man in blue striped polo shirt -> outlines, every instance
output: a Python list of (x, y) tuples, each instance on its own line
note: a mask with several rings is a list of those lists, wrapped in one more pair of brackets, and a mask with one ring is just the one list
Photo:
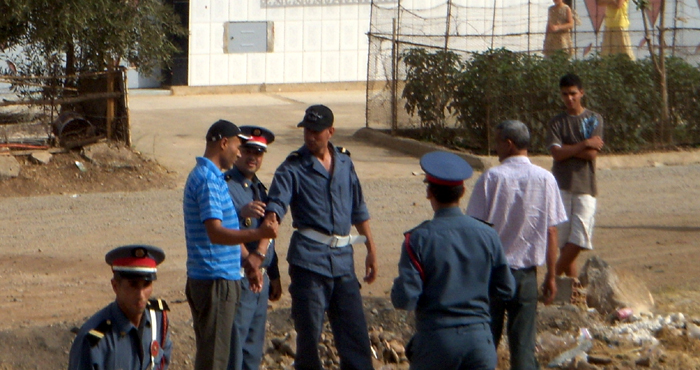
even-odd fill
[(192, 314), (196, 343), (195, 370), (211, 370), (226, 369), (229, 359), (230, 343), (236, 308), (240, 295), (241, 265), (245, 266), (252, 290), (260, 291), (262, 279), (259, 269), (263, 259), (257, 254), (249, 254), (246, 248), (240, 244), (267, 238), (275, 238), (278, 226), (277, 220), (267, 220), (257, 229), (239, 230), (238, 218), (225, 181), (223, 172), (231, 168), (239, 154), (240, 141), (247, 139), (236, 125), (226, 120), (219, 120), (210, 127), (206, 136), (207, 143), (204, 156), (196, 158), (196, 165), (189, 175), (185, 185), (183, 203), (185, 233), (187, 248), (187, 275), (186, 294)]

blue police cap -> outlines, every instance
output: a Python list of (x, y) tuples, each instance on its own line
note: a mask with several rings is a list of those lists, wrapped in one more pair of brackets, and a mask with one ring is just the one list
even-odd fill
[(165, 258), (165, 254), (161, 248), (148, 245), (128, 245), (115, 248), (106, 254), (105, 259), (106, 263), (111, 266), (115, 277), (119, 277), (127, 279), (143, 279), (149, 281), (156, 280), (157, 267)]
[(256, 126), (241, 126), (240, 129), (243, 135), (247, 136), (248, 140), (242, 145), (250, 148), (256, 149), (260, 152), (266, 152), (268, 145), (274, 141), (275, 135), (269, 130), (262, 127)]
[(472, 176), (473, 171), (470, 165), (462, 158), (455, 154), (446, 152), (437, 151), (426, 154), (421, 158), (420, 163), (421, 167), (426, 175), (426, 181), (434, 184), (452, 186), (462, 185), (464, 181)]

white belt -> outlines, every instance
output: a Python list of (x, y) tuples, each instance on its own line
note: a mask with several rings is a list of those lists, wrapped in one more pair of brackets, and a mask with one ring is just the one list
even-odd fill
[(148, 368), (149, 370), (154, 369), (158, 368), (157, 367), (155, 363), (155, 357), (153, 349), (153, 342), (157, 342), (157, 323), (155, 310), (149, 308), (151, 320), (151, 329), (152, 341), (149, 347), (149, 351), (151, 352), (151, 360), (150, 365)]
[(323, 233), (317, 231), (313, 229), (308, 228), (306, 229), (298, 229), (297, 232), (306, 237), (319, 243), (325, 244), (333, 248), (338, 248), (345, 247), (349, 245), (359, 243), (363, 243), (366, 241), (366, 237), (362, 235), (349, 235), (345, 236), (333, 235), (327, 235)]

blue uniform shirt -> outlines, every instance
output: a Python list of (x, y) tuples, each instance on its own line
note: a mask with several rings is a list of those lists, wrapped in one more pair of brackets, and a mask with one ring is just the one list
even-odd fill
[[(81, 328), (71, 347), (68, 370), (147, 370), (151, 363), (151, 351), (155, 348), (154, 365), (153, 370), (166, 370), (170, 362), (172, 349), (172, 345), (166, 319), (165, 339), (163, 339), (164, 328), (163, 323), (164, 311), (158, 305), (156, 300), (151, 300), (142, 317), (140, 328), (133, 325), (123, 313), (116, 302), (112, 302), (89, 319)], [(153, 345), (151, 316), (149, 310), (153, 306), (156, 311), (156, 337), (157, 345)]]
[[(268, 203), (267, 190), (263, 183), (255, 175), (251, 181), (245, 178), (238, 168), (234, 168), (226, 172), (224, 176), (239, 219), (239, 224), (241, 229), (255, 229), (259, 226), (261, 219), (257, 218), (244, 218), (240, 216), (240, 211), (242, 207), (254, 200), (254, 194), (257, 190), (261, 202)], [(280, 276), (274, 244), (274, 239), (268, 246), (267, 251), (262, 251), (267, 255), (261, 266), (268, 268), (267, 272), (271, 280), (278, 279)], [(246, 243), (246, 248), (250, 251), (258, 249), (258, 241)]]
[[(333, 151), (333, 171), (332, 176), (305, 146), (294, 152), (279, 166), (275, 173), (268, 196), (267, 211), (274, 212), (282, 219), (289, 205), (293, 219), (292, 226), (297, 229), (311, 228), (327, 235), (348, 235), (353, 225), (370, 219), (364, 200), (360, 183), (349, 155), (343, 153), (329, 143), (329, 149)], [(352, 246), (333, 248), (307, 238), (295, 232), (291, 239), (287, 259), (289, 263), (328, 277), (337, 277), (354, 273), (353, 251)]]
[(489, 304), (489, 294), (495, 295), (505, 300), (511, 299), (515, 291), (515, 282), (509, 268), (497, 233), (489, 226), (471, 217), (464, 215), (457, 206), (436, 211), (433, 220), (425, 222), (406, 234), (399, 263), (399, 276), (395, 279), (391, 293), (391, 299), (394, 306), (399, 309), (416, 310), (417, 328), (420, 331), (480, 323), (490, 323)]
[(241, 280), (240, 245), (225, 245), (213, 244), (209, 239), (204, 222), (209, 219), (220, 219), (224, 228), (239, 230), (238, 217), (234, 207), (222, 171), (210, 160), (204, 157), (196, 157), (197, 164), (189, 175), (185, 186), (183, 200), (183, 207), (187, 253), (187, 276), (192, 279), (205, 280), (225, 279), (230, 280)]

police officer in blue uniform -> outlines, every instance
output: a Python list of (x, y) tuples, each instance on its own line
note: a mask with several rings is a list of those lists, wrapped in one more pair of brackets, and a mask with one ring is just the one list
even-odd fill
[(149, 299), (153, 289), (152, 282), (156, 280), (157, 265), (164, 261), (165, 255), (161, 248), (145, 245), (129, 245), (115, 248), (105, 256), (106, 263), (112, 266), (113, 276), (111, 283), (116, 296), (114, 301), (90, 318), (80, 329), (71, 347), (68, 370), (166, 370), (170, 362), (172, 347), (169, 330), (167, 313), (168, 307), (165, 301), (158, 299)]
[[(231, 353), (228, 370), (258, 370), (262, 359), (268, 303), (268, 298), (273, 301), (279, 300), (282, 293), (278, 264), (273, 239), (266, 239), (245, 244), (248, 251), (263, 258), (261, 266), (263, 278), (262, 290), (258, 292), (252, 290), (246, 278), (242, 280), (240, 301), (236, 311), (231, 344)], [(225, 173), (225, 179), (238, 216), (241, 230), (257, 228), (263, 218), (267, 201), (267, 189), (256, 175), (262, 164), (264, 154), (267, 150), (268, 145), (274, 141), (275, 137), (273, 133), (265, 128), (254, 126), (240, 126), (242, 133), (250, 138), (240, 147), (240, 155), (233, 168)]]
[(434, 211), (434, 218), (421, 224), (405, 234), (399, 264), (399, 276), (395, 279), (391, 294), (392, 303), (397, 309), (416, 310), (416, 332), (405, 350), (412, 370), (453, 369), (468, 370), (495, 369), (497, 362), (496, 351), (490, 329), (489, 302), (490, 293), (507, 300), (514, 295), (515, 285), (497, 233), (488, 225), (463, 214), (458, 204), (464, 193), (463, 181), (472, 175), (472, 169), (464, 160), (455, 154), (443, 152), (432, 152), (423, 156), (420, 161), (427, 185), (427, 197)]
[[(297, 351), (294, 364), (296, 369), (322, 370), (318, 349), (325, 311), (328, 315), (340, 359), (340, 369), (373, 370), (371, 350), (360, 292), (360, 285), (354, 270), (353, 243), (364, 243), (367, 249), (364, 281), (370, 283), (375, 280), (377, 271), (376, 250), (369, 225), (369, 216), (358, 178), (348, 152), (331, 144), (330, 139), (334, 132), (332, 111), (324, 105), (315, 105), (308, 108), (303, 119), (297, 126), (304, 128), (304, 146), (290, 154), (276, 171), (270, 188), (266, 219), (283, 218), (289, 205), (292, 216), (292, 226), (296, 229), (291, 238), (287, 258), (291, 283), (289, 289), (292, 300), (292, 315), (297, 333)], [(349, 234), (353, 225), (360, 236)]]

